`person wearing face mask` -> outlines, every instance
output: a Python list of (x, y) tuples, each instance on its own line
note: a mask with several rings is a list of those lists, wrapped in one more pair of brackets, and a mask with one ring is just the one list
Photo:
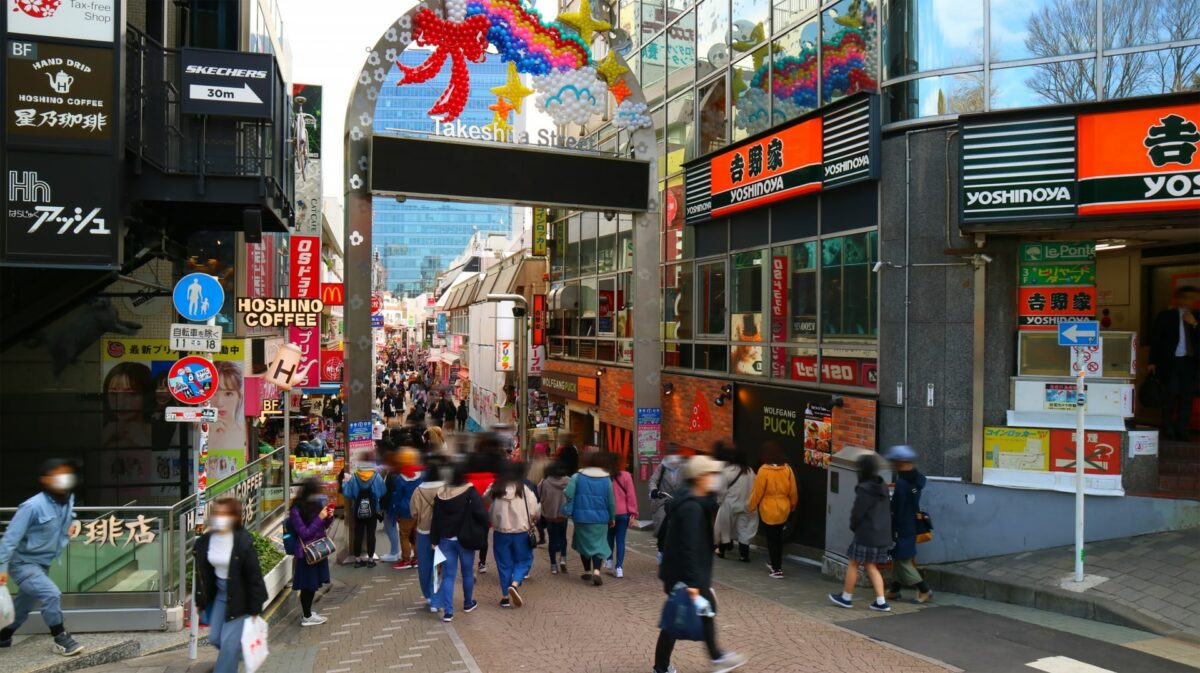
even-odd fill
[[(702, 596), (711, 606), (713, 616), (701, 617), (704, 633), (704, 641), (712, 664), (711, 673), (725, 673), (745, 665), (746, 656), (719, 649), (715, 636), (715, 616), (717, 604), (712, 588), (713, 548), (713, 521), (718, 508), (714, 495), (718, 487), (718, 478), (724, 464), (705, 455), (696, 455), (687, 462), (684, 469), (686, 488), (677, 491), (666, 507), (663, 523), (657, 530), (658, 546), (662, 556), (659, 573), (665, 592), (670, 595), (678, 583), (684, 583), (693, 599)], [(670, 662), (676, 639), (666, 631), (660, 631), (655, 651), (654, 673), (668, 673), (674, 670)]]
[(205, 533), (196, 540), (193, 551), (196, 567), (196, 598), (198, 606), (204, 606), (209, 628), (208, 642), (219, 650), (213, 673), (237, 673), (242, 653), (241, 640), (246, 616), (255, 617), (260, 615), (267, 600), (267, 591), (251, 535), (242, 528), (242, 509), (239, 500), (223, 496), (214, 502)]
[(69, 529), (73, 519), (73, 491), (76, 481), (75, 468), (66, 460), (55, 459), (46, 462), (40, 472), (41, 492), (22, 503), (0, 540), (0, 590), (8, 591), (7, 584), (10, 578), (18, 584), (19, 592), (14, 600), (15, 622), (0, 631), (0, 648), (11, 648), (13, 635), (23, 624), (36, 603), (41, 602), (41, 615), (53, 637), (55, 652), (68, 657), (78, 655), (84, 649), (65, 629), (61, 603), (61, 592), (47, 574), (50, 566), (67, 545)]
[(652, 518), (656, 530), (661, 526), (666, 514), (666, 505), (676, 492), (684, 486), (684, 477), (683, 472), (684, 460), (679, 454), (679, 447), (671, 443), (667, 448), (668, 454), (655, 469), (649, 481)]
[(304, 550), (306, 545), (325, 537), (332, 522), (334, 509), (323, 492), (319, 480), (311, 478), (301, 482), (298, 493), (291, 503), (287, 525), (287, 547), (294, 557), (292, 589), (299, 592), (303, 616), (300, 623), (302, 627), (318, 626), (327, 622), (327, 618), (314, 612), (312, 606), (316, 591), (323, 585), (331, 582), (328, 558), (311, 565), (307, 562)]

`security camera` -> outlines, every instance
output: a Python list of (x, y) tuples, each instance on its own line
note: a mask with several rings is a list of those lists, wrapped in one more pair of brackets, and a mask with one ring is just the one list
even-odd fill
[(884, 261), (878, 261), (873, 265), (872, 272), (878, 273), (884, 265)]
[(512, 313), (513, 317), (518, 318), (524, 317), (526, 314), (526, 308), (519, 306), (513, 306)]
[(991, 263), (994, 258), (990, 255), (985, 253), (981, 253), (980, 256), (984, 263)]

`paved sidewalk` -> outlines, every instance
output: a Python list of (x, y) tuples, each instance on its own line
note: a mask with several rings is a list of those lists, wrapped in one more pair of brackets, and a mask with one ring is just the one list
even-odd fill
[(1200, 642), (1200, 529), (1191, 529), (1092, 543), (1086, 546), (1085, 571), (1091, 581), (1087, 590), (1075, 591), (1070, 582), (1063, 582), (1074, 573), (1073, 547), (1064, 547), (927, 567), (929, 578), (934, 586), (960, 593), (1065, 613)]

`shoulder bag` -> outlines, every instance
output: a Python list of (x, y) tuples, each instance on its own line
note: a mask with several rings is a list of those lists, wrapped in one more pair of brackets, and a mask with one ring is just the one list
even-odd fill
[[(530, 523), (530, 528), (527, 532), (527, 539), (530, 550), (538, 548), (538, 535), (534, 526)], [(530, 513), (528, 505), (528, 500), (525, 493), (523, 491), (522, 496), (526, 511), (526, 521), (530, 521)]]
[(328, 534), (318, 539), (303, 545), (304, 556), (308, 565), (315, 565), (328, 558), (336, 552), (336, 547), (332, 540)]
[(924, 543), (933, 540), (933, 526), (931, 517), (927, 512), (919, 511), (916, 515), (916, 543)]

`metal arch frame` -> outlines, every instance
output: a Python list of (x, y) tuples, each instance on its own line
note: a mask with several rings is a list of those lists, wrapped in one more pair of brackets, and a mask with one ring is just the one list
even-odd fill
[[(401, 15), (381, 36), (366, 58), (348, 103), (345, 124), (345, 191), (344, 230), (346, 273), (345, 327), (347, 422), (370, 421), (374, 395), (374, 364), (370, 306), (372, 288), (372, 194), (369, 188), (370, 149), (375, 111), (381, 87), (392, 64), (412, 41), (412, 24), (417, 12), (428, 8), (441, 18), (444, 14), (442, 0), (424, 0)], [(660, 236), (660, 200), (657, 181), (657, 144), (654, 126), (633, 131), (629, 144), (633, 158), (647, 161), (648, 201), (644, 210), (634, 212), (634, 297), (656, 297), (653, 305), (657, 306)], [(660, 406), (660, 362), (661, 340), (658, 328), (658, 310), (635, 311), (634, 403), (636, 408), (656, 408)], [(621, 75), (634, 103), (646, 103), (640, 83), (630, 70)], [(628, 67), (620, 53), (611, 50), (619, 64)]]

